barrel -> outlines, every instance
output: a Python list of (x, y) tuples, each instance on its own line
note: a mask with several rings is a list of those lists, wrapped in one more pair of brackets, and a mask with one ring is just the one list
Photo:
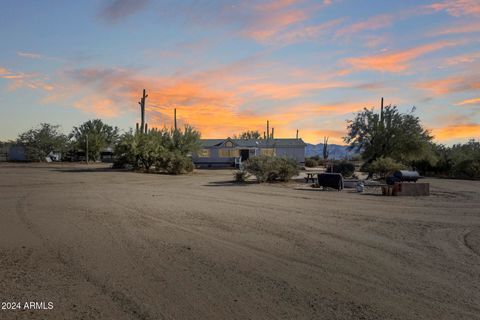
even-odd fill
[(419, 173), (416, 171), (401, 170), (394, 172), (393, 176), (397, 179), (403, 182), (416, 182), (420, 177)]
[(339, 190), (339, 191), (343, 189), (344, 185), (343, 184), (343, 178), (341, 174), (337, 173), (320, 173), (322, 174), (318, 174), (318, 185), (322, 187), (327, 187)]

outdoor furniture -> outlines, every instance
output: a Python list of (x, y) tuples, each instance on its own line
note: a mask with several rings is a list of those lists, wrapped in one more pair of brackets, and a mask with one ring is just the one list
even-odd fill
[(315, 181), (315, 176), (319, 173), (313, 172), (307, 172), (306, 174), (305, 181), (308, 183), (310, 180), (313, 184)]

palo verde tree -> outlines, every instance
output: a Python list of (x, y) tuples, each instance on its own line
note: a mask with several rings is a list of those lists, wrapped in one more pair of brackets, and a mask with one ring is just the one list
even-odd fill
[(131, 131), (124, 134), (119, 138), (115, 146), (116, 166), (130, 165), (137, 169), (142, 168), (148, 172), (152, 166), (155, 166), (155, 171), (176, 174), (193, 171), (193, 164), (190, 156), (198, 152), (201, 147), (200, 138), (200, 133), (190, 126), (185, 126), (184, 130), (178, 129), (170, 129), (164, 128), (160, 130), (150, 130), (144, 133), (140, 131), (135, 132)]
[(419, 118), (414, 115), (415, 107), (409, 113), (401, 113), (396, 106), (390, 105), (381, 110), (380, 114), (375, 113), (373, 109), (365, 109), (357, 114), (353, 120), (348, 120), (348, 131), (347, 135), (344, 139), (349, 145), (349, 149), (362, 153), (362, 157), (368, 165), (379, 158), (384, 158), (388, 157), (400, 162), (407, 164), (416, 159), (425, 159), (431, 156), (432, 149), (431, 144), (432, 137), (429, 132), (422, 126)]
[(88, 140), (88, 157), (94, 161), (99, 159), (101, 150), (113, 145), (117, 138), (119, 129), (106, 124), (100, 119), (96, 119), (94, 120), (89, 120), (85, 122), (78, 127), (74, 127), (69, 137), (73, 138), (75, 147), (81, 150), (86, 150)]
[(45, 161), (45, 158), (52, 152), (62, 152), (66, 149), (66, 145), (68, 140), (67, 136), (60, 131), (60, 126), (46, 123), (41, 123), (38, 128), (31, 129), (19, 135), (17, 142), (25, 147), (27, 158), (32, 161)]
[(233, 136), (234, 139), (262, 139), (262, 134), (257, 130), (249, 130)]

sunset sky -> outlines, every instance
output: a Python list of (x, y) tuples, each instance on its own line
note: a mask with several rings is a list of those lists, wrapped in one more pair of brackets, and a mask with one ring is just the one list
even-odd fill
[(61, 124), (65, 132), (88, 119), (99, 118), (126, 131), (139, 121), (139, 99), (143, 88), (147, 89), (147, 121), (150, 127), (172, 125), (173, 107), (177, 109), (180, 124), (188, 123), (199, 129), (205, 138), (223, 138), (248, 129), (263, 131), (267, 118), (275, 129), (276, 137), (294, 137), (298, 128), (304, 141), (317, 144), (327, 135), (332, 143), (341, 143), (346, 131), (346, 120), (363, 107), (379, 107), (382, 95), (387, 104), (395, 104), (404, 112), (416, 106), (416, 113), (439, 142), (450, 144), (480, 137), (480, 0), (386, 1), (382, 0), (250, 1), (209, 0), (157, 1), (149, 0), (21, 1), (0, 1), (0, 140), (14, 139), (21, 132), (42, 122)]

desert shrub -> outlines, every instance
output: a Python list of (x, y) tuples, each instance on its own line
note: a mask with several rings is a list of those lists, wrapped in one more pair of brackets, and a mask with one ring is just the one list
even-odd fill
[(275, 158), (274, 161), (274, 167), (277, 172), (277, 177), (280, 181), (284, 181), (284, 182), (288, 181), (294, 176), (299, 174), (299, 171), (297, 163), (294, 159), (283, 157), (279, 157), (281, 158)]
[(171, 174), (180, 174), (192, 172), (194, 168), (194, 165), (190, 157), (185, 156), (179, 152), (165, 152), (164, 154), (157, 158), (155, 165), (156, 170), (159, 172), (165, 172)]
[(268, 180), (269, 174), (271, 170), (271, 157), (262, 155), (259, 156), (251, 157), (244, 163), (244, 169), (249, 173), (255, 176), (258, 182), (264, 182)]
[(296, 161), (292, 159), (281, 157), (261, 156), (257, 156), (249, 159), (244, 163), (245, 171), (255, 176), (258, 182), (264, 182), (268, 181), (270, 182), (278, 180), (283, 181), (287, 181), (293, 177), (293, 176), (298, 174), (298, 167)]
[(307, 158), (305, 161), (305, 166), (308, 167), (316, 167), (318, 166), (318, 162), (315, 159), (311, 158)]
[(244, 170), (239, 170), (235, 172), (234, 171), (233, 177), (234, 175), (234, 181), (238, 183), (245, 183), (249, 177), (250, 176), (248, 172)]
[(403, 165), (388, 157), (384, 157), (386, 158), (379, 158), (372, 162), (368, 167), (368, 171), (378, 174), (381, 178), (385, 178), (387, 176), (391, 174), (395, 171), (403, 169), (404, 167)]
[(335, 163), (333, 166), (333, 172), (342, 174), (342, 176), (347, 177), (349, 177), (353, 175), (355, 170), (355, 165), (352, 163), (346, 161), (342, 161), (338, 163)]

